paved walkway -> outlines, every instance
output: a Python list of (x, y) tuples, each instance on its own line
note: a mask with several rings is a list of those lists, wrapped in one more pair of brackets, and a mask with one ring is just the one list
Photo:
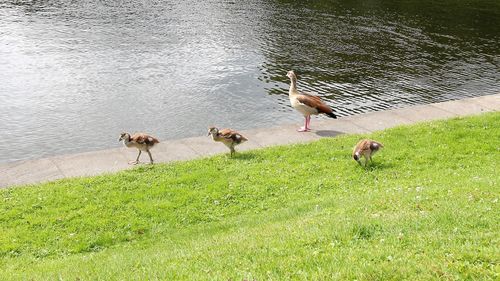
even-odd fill
[[(277, 145), (307, 142), (317, 140), (323, 137), (333, 137), (341, 134), (360, 133), (368, 133), (400, 125), (410, 124), (425, 121), (478, 114), (490, 111), (500, 111), (500, 94), (492, 95), (454, 101), (445, 102), (363, 114), (337, 119), (313, 120), (312, 126), (315, 130), (308, 133), (299, 133), (295, 130), (303, 124), (299, 120), (296, 124), (260, 129), (249, 130), (240, 132), (250, 140), (237, 148), (241, 151)], [(4, 187), (49, 181), (63, 178), (95, 175), (114, 172), (133, 167), (127, 164), (129, 160), (134, 160), (138, 150), (122, 147), (114, 149), (52, 157), (41, 159), (17, 162), (0, 165), (0, 187)], [(186, 160), (222, 153), (228, 153), (227, 147), (219, 143), (214, 143), (209, 137), (204, 136), (175, 140), (164, 140), (152, 150), (153, 157), (157, 163)], [(147, 154), (143, 156), (142, 160), (147, 160)]]

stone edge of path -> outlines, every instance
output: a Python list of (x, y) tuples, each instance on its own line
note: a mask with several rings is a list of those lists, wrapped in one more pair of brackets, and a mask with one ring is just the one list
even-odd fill
[[(240, 132), (250, 140), (239, 147), (240, 151), (272, 146), (308, 142), (327, 137), (333, 137), (344, 134), (369, 133), (401, 125), (406, 125), (420, 122), (472, 115), (495, 111), (500, 111), (500, 94), (496, 94), (458, 100), (373, 112), (336, 119), (321, 119), (313, 122), (314, 131), (307, 133), (299, 133), (295, 131), (300, 124), (276, 126), (276, 127), (246, 130)], [(129, 160), (133, 160), (136, 156), (136, 149), (118, 148), (38, 159), (14, 162), (0, 165), (0, 188), (51, 181), (64, 178), (90, 176), (120, 171), (133, 167), (127, 164)], [(164, 163), (194, 159), (228, 152), (226, 147), (218, 143), (214, 143), (210, 138), (203, 136), (183, 139), (162, 141), (154, 150), (153, 154), (157, 163)]]

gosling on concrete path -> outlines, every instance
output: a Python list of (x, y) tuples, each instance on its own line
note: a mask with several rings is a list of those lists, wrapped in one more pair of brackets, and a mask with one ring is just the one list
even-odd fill
[(139, 152), (137, 157), (135, 161), (131, 161), (128, 163), (134, 165), (139, 163), (139, 158), (142, 151), (146, 151), (148, 154), (150, 159), (150, 163), (153, 164), (153, 159), (151, 154), (150, 149), (154, 147), (160, 141), (154, 137), (144, 133), (136, 133), (132, 135), (125, 132), (120, 135), (119, 141), (123, 141), (125, 146), (131, 148), (137, 148)]
[(217, 142), (221, 142), (225, 145), (230, 149), (230, 154), (231, 158), (232, 156), (235, 152), (235, 147), (249, 140), (236, 131), (229, 129), (225, 129), (219, 130), (218, 128), (214, 127), (209, 127), (207, 136), (211, 136), (213, 140)]

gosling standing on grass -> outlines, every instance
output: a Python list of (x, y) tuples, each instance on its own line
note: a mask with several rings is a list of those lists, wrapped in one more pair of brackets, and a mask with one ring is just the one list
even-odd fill
[(362, 139), (364, 140), (360, 140), (354, 148), (353, 153), (352, 155), (354, 160), (358, 162), (361, 166), (362, 165), (360, 157), (363, 156), (365, 159), (365, 167), (367, 166), (369, 159), (372, 163), (373, 162), (372, 157), (380, 148), (383, 148), (383, 144), (380, 143), (376, 141), (367, 139)]
[(139, 158), (142, 151), (146, 151), (149, 155), (150, 163), (153, 164), (153, 159), (150, 150), (155, 144), (159, 143), (158, 139), (147, 134), (141, 133), (137, 133), (131, 136), (129, 133), (121, 133), (119, 141), (123, 141), (125, 146), (130, 148), (134, 147), (138, 149), (139, 151), (138, 155), (135, 161), (131, 161), (128, 163), (134, 165), (139, 163)]
[(244, 137), (239, 133), (236, 131), (229, 129), (225, 129), (219, 130), (218, 128), (214, 127), (209, 127), (207, 136), (211, 135), (213, 140), (217, 142), (221, 142), (225, 145), (230, 149), (230, 154), (231, 158), (232, 156), (235, 152), (235, 146), (236, 146), (243, 143), (247, 141), (248, 139)]

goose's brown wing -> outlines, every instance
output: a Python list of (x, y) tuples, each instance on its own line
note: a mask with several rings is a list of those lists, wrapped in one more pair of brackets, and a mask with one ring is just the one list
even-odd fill
[(317, 109), (318, 112), (328, 114), (332, 113), (332, 109), (319, 98), (319, 97), (303, 93), (302, 93), (297, 96), (297, 100), (302, 103), (310, 107)]

